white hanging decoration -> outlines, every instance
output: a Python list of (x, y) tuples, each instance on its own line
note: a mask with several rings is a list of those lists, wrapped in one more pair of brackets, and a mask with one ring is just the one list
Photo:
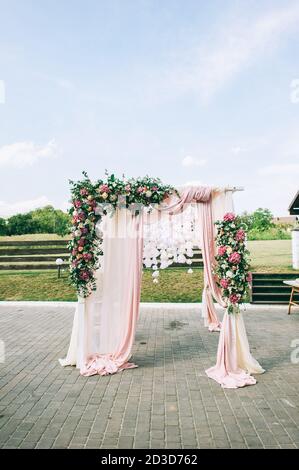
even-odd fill
[[(143, 262), (146, 268), (152, 268), (155, 272), (159, 269), (165, 269), (174, 263), (192, 265), (193, 247), (198, 244), (197, 233), (195, 230), (195, 214), (193, 205), (189, 205), (182, 213), (176, 215), (170, 216), (166, 213), (160, 213), (158, 217), (153, 211), (149, 216), (149, 223), (144, 226), (144, 247)], [(154, 221), (150, 222), (153, 213)]]
[(190, 267), (187, 271), (188, 274), (192, 274), (193, 272), (193, 271)]

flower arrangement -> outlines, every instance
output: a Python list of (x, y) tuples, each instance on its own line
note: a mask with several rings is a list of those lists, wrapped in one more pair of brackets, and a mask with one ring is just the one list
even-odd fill
[(76, 182), (70, 180), (71, 190), (71, 201), (72, 205), (69, 211), (71, 218), (71, 239), (68, 245), (70, 252), (70, 277), (71, 283), (76, 289), (79, 296), (86, 297), (96, 288), (94, 273), (99, 266), (99, 258), (102, 254), (101, 241), (96, 234), (96, 225), (109, 210), (107, 204), (114, 209), (121, 207), (131, 208), (137, 211), (143, 206), (152, 206), (160, 203), (176, 190), (170, 186), (163, 184), (160, 179), (147, 177), (133, 179), (117, 178), (112, 174), (105, 173), (106, 178), (92, 182), (85, 171), (83, 173), (84, 179)]
[(244, 302), (247, 288), (251, 286), (252, 276), (249, 270), (249, 252), (246, 247), (245, 243), (246, 237), (246, 226), (240, 222), (240, 219), (232, 213), (226, 213), (222, 220), (215, 223), (217, 227), (216, 246), (217, 251), (216, 258), (217, 264), (215, 269), (215, 273), (218, 285), (221, 289), (223, 298), (227, 305), (229, 313), (237, 313), (240, 309), (240, 305)]

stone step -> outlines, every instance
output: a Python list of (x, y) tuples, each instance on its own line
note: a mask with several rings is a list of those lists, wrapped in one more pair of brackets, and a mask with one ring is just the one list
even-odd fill
[(68, 253), (69, 253), (67, 249), (64, 250), (62, 247), (50, 248), (40, 248), (36, 247), (38, 248), (14, 248), (7, 250), (1, 249), (0, 252), (0, 263), (3, 256), (24, 255), (33, 255), (46, 254), (44, 255), (53, 254), (62, 254), (67, 257)]
[[(12, 264), (14, 265), (6, 264), (0, 264), (0, 270), (3, 271), (8, 270), (12, 270), (17, 271), (17, 270), (21, 271), (26, 270), (47, 270), (58, 269), (56, 264), (41, 264), (43, 263), (37, 264), (33, 263), (31, 264)], [(62, 269), (68, 269), (69, 265), (64, 263), (61, 266)]]
[(20, 263), (29, 262), (41, 262), (52, 261), (56, 261), (57, 258), (60, 257), (66, 261), (69, 257), (69, 254), (64, 254), (60, 256), (56, 255), (32, 256), (1, 256), (0, 259), (0, 264), (3, 263), (8, 263), (13, 264), (17, 262), (22, 262)]
[(3, 247), (24, 246), (66, 246), (69, 240), (23, 240), (21, 241), (0, 241), (0, 246)]

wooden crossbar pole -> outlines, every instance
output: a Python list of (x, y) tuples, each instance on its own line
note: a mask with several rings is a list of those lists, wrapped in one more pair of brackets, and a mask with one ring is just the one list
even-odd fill
[(234, 192), (239, 191), (244, 191), (244, 187), (229, 187), (225, 188), (226, 191), (230, 191)]

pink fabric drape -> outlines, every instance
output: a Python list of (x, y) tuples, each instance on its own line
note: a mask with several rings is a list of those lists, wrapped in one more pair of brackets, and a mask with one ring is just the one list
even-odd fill
[(264, 372), (261, 366), (252, 356), (250, 352), (243, 318), (241, 313), (233, 314), (226, 312), (223, 319), (221, 331), (219, 339), (216, 365), (205, 371), (209, 378), (211, 378), (218, 382), (224, 388), (237, 388), (256, 384), (256, 379), (250, 373), (260, 374)]
[(202, 302), (203, 316), (207, 319), (209, 331), (219, 331), (221, 325), (219, 320), (217, 314), (213, 300), (213, 296), (222, 307), (227, 307), (222, 299), (220, 288), (218, 287), (213, 274), (213, 268), (215, 261), (215, 253), (214, 230), (212, 211), (212, 187), (198, 186), (200, 187), (189, 187), (184, 190), (180, 198), (167, 206), (164, 206), (162, 210), (167, 211), (171, 214), (176, 214), (183, 210), (185, 204), (192, 203), (196, 203), (198, 209), (199, 225), (201, 246), (204, 268), (204, 288), (202, 296)]
[(203, 316), (207, 319), (209, 331), (219, 331), (220, 325), (213, 300), (213, 297), (222, 307), (226, 307), (221, 295), (221, 291), (216, 282), (213, 273), (213, 269), (215, 262), (215, 251), (214, 230), (211, 201), (210, 199), (209, 201), (198, 204), (198, 208), (200, 221), (199, 225), (200, 229), (201, 247), (204, 266), (204, 287), (202, 297), (202, 302)]
[(182, 193), (181, 197), (168, 205), (164, 206), (161, 210), (165, 210), (172, 214), (176, 214), (184, 209), (184, 204), (192, 203), (197, 202), (195, 203), (202, 202), (207, 202), (211, 200), (212, 192), (212, 188), (208, 187), (200, 186), (198, 187), (187, 187)]
[[(105, 246), (105, 257), (108, 261), (113, 258), (113, 250), (117, 249), (118, 260), (114, 259), (114, 264), (108, 263), (105, 264), (105, 270), (109, 271), (107, 286), (113, 281), (113, 273), (120, 269), (123, 281), (124, 295), (121, 301), (121, 312), (124, 329), (115, 351), (111, 351), (104, 354), (95, 353), (88, 358), (85, 365), (81, 368), (80, 373), (85, 376), (89, 376), (97, 374), (102, 375), (112, 374), (125, 369), (137, 367), (135, 364), (128, 362), (130, 358), (135, 335), (139, 311), (140, 296), (142, 273), (142, 259), (143, 247), (142, 230), (143, 220), (141, 215), (137, 216), (131, 215), (128, 220), (130, 227), (130, 233), (122, 234), (122, 239), (116, 239), (112, 238), (107, 240)], [(107, 331), (107, 334), (113, 334), (113, 331)], [(104, 303), (101, 309), (105, 309)], [(119, 271), (117, 274), (119, 278)]]

